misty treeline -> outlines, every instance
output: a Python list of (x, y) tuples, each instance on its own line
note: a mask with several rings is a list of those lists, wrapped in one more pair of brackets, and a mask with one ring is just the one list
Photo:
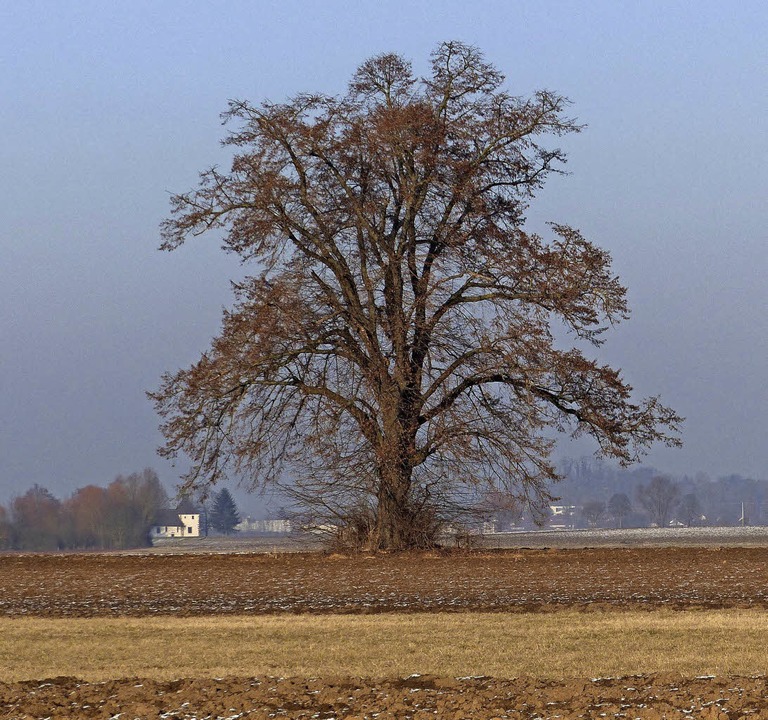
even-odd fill
[(148, 468), (126, 476), (120, 475), (106, 487), (90, 485), (78, 489), (68, 499), (59, 500), (47, 489), (37, 484), (11, 501), (8, 508), (0, 505), (0, 549), (37, 550), (80, 549), (117, 549), (151, 545), (149, 535), (153, 520), (158, 510), (168, 507), (169, 498), (155, 471)]
[(620, 468), (596, 458), (565, 459), (560, 465), (562, 480), (552, 486), (552, 491), (559, 499), (555, 501), (563, 514), (549, 517), (550, 523), (576, 527), (636, 527), (680, 525), (687, 526), (701, 526), (768, 525), (768, 480), (748, 478), (735, 474), (714, 478), (704, 473), (693, 475), (673, 475), (662, 473), (652, 467)]

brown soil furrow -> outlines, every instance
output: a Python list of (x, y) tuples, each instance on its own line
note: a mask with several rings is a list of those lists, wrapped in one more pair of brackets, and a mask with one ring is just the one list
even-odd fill
[(57, 617), (238, 614), (504, 611), (509, 612), (548, 610), (563, 607), (670, 607), (675, 608), (768, 607), (768, 548), (670, 548), (545, 550), (364, 556), (344, 556), (309, 553), (277, 555), (126, 555), (94, 554), (0, 555), (0, 614)]
[(685, 679), (672, 673), (629, 677), (548, 681), (522, 678), (507, 680), (484, 678), (459, 679), (424, 676), (384, 680), (353, 678), (321, 679), (291, 678), (229, 678), (164, 682), (136, 679), (91, 684), (70, 678), (8, 684), (0, 683), (0, 716), (21, 719), (46, 717), (69, 718), (159, 717), (176, 720), (219, 718), (263, 720), (270, 718), (397, 718), (401, 720), (425, 718), (568, 718), (625, 717), (655, 720), (690, 717), (718, 720), (740, 717), (768, 718), (768, 682), (765, 677), (709, 677)]

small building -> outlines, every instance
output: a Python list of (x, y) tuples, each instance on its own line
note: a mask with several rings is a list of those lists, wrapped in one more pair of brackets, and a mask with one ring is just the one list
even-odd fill
[(292, 530), (291, 520), (287, 519), (254, 519), (250, 516), (246, 516), (239, 524), (235, 526), (235, 530), (242, 533), (263, 534), (289, 534)]
[(196, 512), (179, 512), (179, 510), (164, 509), (159, 511), (156, 515), (150, 531), (150, 536), (152, 539), (159, 538), (175, 538), (179, 537), (194, 538), (200, 537), (200, 513)]
[(574, 517), (579, 507), (572, 505), (549, 505), (550, 512), (549, 527), (553, 529), (572, 529), (574, 526)]

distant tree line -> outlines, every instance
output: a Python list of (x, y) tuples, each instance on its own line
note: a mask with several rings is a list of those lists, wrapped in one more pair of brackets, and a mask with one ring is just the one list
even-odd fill
[(120, 475), (106, 487), (89, 485), (75, 491), (70, 498), (63, 501), (58, 499), (47, 489), (36, 484), (25, 493), (13, 499), (7, 509), (0, 505), (0, 549), (35, 550), (79, 549), (116, 549), (146, 546), (150, 544), (150, 530), (157, 511), (168, 506), (168, 496), (155, 471), (149, 468), (126, 476)]
[(566, 459), (561, 465), (563, 480), (551, 487), (563, 514), (550, 518), (550, 522), (579, 527), (599, 527), (696, 526), (768, 525), (768, 480), (753, 479), (734, 474), (714, 479), (705, 474), (675, 476), (661, 473), (653, 468), (643, 467), (632, 469), (617, 468), (594, 458)]
[(705, 473), (675, 476), (661, 473), (652, 467), (620, 468), (596, 458), (568, 459), (562, 461), (559, 468), (561, 480), (551, 485), (548, 497), (534, 504), (529, 497), (498, 493), (487, 493), (477, 502), (467, 503), (474, 511), (474, 523), (487, 532), (547, 526), (573, 528), (636, 528), (643, 527), (768, 525), (768, 480), (750, 478), (733, 474), (713, 479)]

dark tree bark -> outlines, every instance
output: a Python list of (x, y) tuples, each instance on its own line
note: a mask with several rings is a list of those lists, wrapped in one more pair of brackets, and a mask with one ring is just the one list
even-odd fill
[(209, 169), (194, 192), (173, 197), (173, 216), (165, 223), (163, 249), (175, 249), (191, 235), (222, 228), (225, 248), (253, 266), (256, 273), (236, 287), (236, 307), (225, 315), (221, 333), (196, 365), (168, 376), (152, 396), (163, 419), (164, 454), (187, 453), (194, 465), (185, 480), (188, 488), (214, 483), (229, 474), (253, 478), (254, 485), (277, 483), (320, 516), (344, 523), (355, 517), (370, 529), (367, 544), (379, 548), (404, 548), (432, 542), (436, 526), (471, 506), (477, 490), (499, 489), (542, 504), (557, 473), (548, 457), (553, 443), (548, 427), (595, 437), (601, 454), (631, 463), (655, 440), (674, 445), (679, 417), (655, 398), (636, 404), (619, 372), (586, 357), (578, 347), (563, 351), (554, 345), (551, 324), (569, 329), (577, 344), (600, 344), (603, 331), (627, 316), (625, 290), (611, 271), (609, 255), (566, 225), (552, 224), (550, 241), (524, 230), (526, 203), (565, 159), (561, 150), (546, 148), (542, 139), (580, 130), (564, 113), (568, 101), (546, 90), (524, 100), (500, 89), (504, 78), (471, 46), (445, 42), (432, 55), (432, 75), (418, 80), (405, 60), (392, 54), (375, 57), (359, 67), (345, 96), (302, 95), (284, 104), (233, 102), (225, 118), (238, 126), (225, 141), (236, 150), (230, 173)]

